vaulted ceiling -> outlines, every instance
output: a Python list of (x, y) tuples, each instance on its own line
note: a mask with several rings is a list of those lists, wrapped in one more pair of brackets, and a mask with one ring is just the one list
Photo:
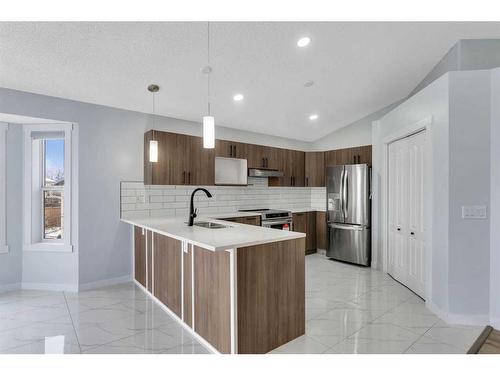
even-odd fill
[[(441, 58), (459, 39), (500, 38), (500, 23), (392, 23), (286, 22), (266, 23), (215, 22), (210, 24), (211, 106), (218, 125), (306, 141), (313, 141), (406, 96)], [(0, 86), (25, 91), (144, 112), (152, 112), (151, 94), (145, 88), (152, 82), (162, 87), (156, 98), (156, 113), (199, 122), (206, 111), (207, 93), (207, 77), (199, 71), (207, 62), (207, 24), (200, 22), (114, 23), (81, 23), (0, 23)], [(311, 43), (302, 49), (297, 46), (297, 40), (303, 36), (311, 37)], [(237, 93), (244, 94), (244, 100), (235, 103), (233, 96)], [(310, 114), (318, 114), (317, 120), (309, 120)], [(308, 81), (315, 82), (310, 88), (303, 85)]]

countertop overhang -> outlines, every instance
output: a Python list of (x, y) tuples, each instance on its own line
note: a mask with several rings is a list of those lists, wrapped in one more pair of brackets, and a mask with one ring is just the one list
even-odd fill
[(228, 228), (211, 229), (195, 226), (189, 227), (186, 223), (186, 219), (181, 217), (153, 218), (139, 218), (121, 219), (121, 221), (166, 236), (190, 243), (197, 246), (213, 251), (221, 251), (262, 244), (302, 238), (306, 236), (304, 233), (281, 230), (231, 222), (216, 219), (209, 217), (200, 217), (195, 221), (208, 221), (223, 224)]

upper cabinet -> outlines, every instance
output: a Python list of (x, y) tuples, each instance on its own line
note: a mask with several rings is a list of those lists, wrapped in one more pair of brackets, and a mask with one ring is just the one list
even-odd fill
[[(202, 138), (180, 134), (157, 131), (150, 131), (145, 133), (144, 142), (144, 183), (148, 185), (214, 185), (214, 163), (215, 151), (212, 149), (204, 149), (203, 146)], [(158, 141), (158, 161), (154, 163), (149, 162), (149, 140), (154, 140)]]
[(325, 152), (305, 152), (305, 187), (321, 187), (325, 186)]
[(366, 164), (371, 165), (372, 161), (372, 145), (357, 147), (350, 148), (327, 151), (325, 153), (325, 167), (338, 165), (351, 164)]
[(220, 157), (236, 158), (247, 159), (247, 148), (249, 145), (239, 142), (230, 141), (224, 140), (216, 140), (215, 147), (215, 156)]
[(276, 163), (276, 167), (273, 169), (278, 169), (284, 173), (284, 177), (273, 177), (268, 179), (269, 186), (284, 186), (301, 187), (305, 186), (305, 175), (304, 171), (305, 165), (305, 153), (301, 151), (281, 149), (275, 149), (277, 154)]

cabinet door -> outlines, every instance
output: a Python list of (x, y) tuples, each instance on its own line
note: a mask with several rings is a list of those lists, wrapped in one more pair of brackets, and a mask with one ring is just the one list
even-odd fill
[(246, 146), (247, 156), (248, 167), (251, 168), (264, 168), (265, 164), (264, 159), (264, 155), (263, 146), (255, 145), (251, 144), (247, 144)]
[(311, 253), (316, 252), (317, 245), (316, 240), (317, 235), (316, 230), (316, 213), (317, 212), (313, 211), (311, 212), (307, 212), (306, 216), (307, 218), (306, 233), (307, 237), (306, 238), (306, 252)]
[(182, 311), (181, 305), (182, 301), (181, 295), (182, 287), (182, 273), (181, 269), (182, 263), (181, 259), (182, 255), (182, 245), (181, 241), (163, 235), (155, 234), (154, 239), (154, 290), (153, 294), (164, 304), (179, 317), (181, 317)]
[(325, 169), (324, 152), (305, 152), (305, 186), (314, 187), (320, 187), (325, 186)]
[(146, 231), (136, 225), (134, 228), (134, 278), (142, 285), (146, 288)]
[[(156, 131), (150, 131), (145, 134), (144, 141), (144, 182), (148, 185), (179, 185), (185, 183), (186, 174), (189, 163), (189, 153), (187, 152), (188, 142), (188, 136), (172, 133)], [(158, 143), (158, 161), (154, 163), (149, 162), (149, 140), (156, 140)], [(180, 159), (179, 155), (185, 156)]]
[(231, 142), (224, 140), (216, 140), (215, 143), (215, 156), (218, 157), (232, 157), (232, 146)]
[(370, 145), (365, 146), (361, 147), (361, 153), (360, 151), (361, 157), (361, 163), (371, 165), (372, 163), (372, 146)]
[(146, 233), (146, 257), (147, 271), (146, 273), (147, 277), (147, 281), (146, 285), (149, 292), (153, 292), (153, 250), (152, 252), (153, 246), (153, 233), (150, 231), (145, 231)]
[(324, 154), (324, 158), (325, 168), (328, 167), (332, 166), (341, 165), (342, 163), (340, 155), (340, 150), (329, 150), (331, 151), (326, 151)]
[(326, 214), (325, 212), (317, 211), (316, 214), (316, 222), (317, 244), (317, 249), (321, 249), (326, 250), (327, 248), (327, 231)]
[(305, 212), (300, 212), (302, 213), (293, 213), (293, 231), (297, 232), (306, 233), (307, 233), (307, 216)]
[(301, 151), (297, 151), (293, 150), (292, 153), (292, 186), (301, 187), (305, 186), (305, 153)]
[(191, 136), (187, 139), (188, 145), (187, 153), (189, 153), (189, 165), (187, 169), (187, 185), (214, 185), (215, 173), (214, 169), (215, 159), (215, 149), (207, 149), (203, 148), (203, 138)]

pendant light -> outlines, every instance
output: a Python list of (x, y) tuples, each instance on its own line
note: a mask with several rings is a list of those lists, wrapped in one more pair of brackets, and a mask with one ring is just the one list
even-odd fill
[(205, 116), (203, 116), (203, 147), (207, 149), (213, 149), (215, 146), (215, 118), (211, 115), (210, 100), (210, 76), (212, 69), (210, 66), (210, 24), (211, 23), (207, 22), (207, 65), (202, 69), (202, 73), (207, 74), (207, 106), (208, 114)]
[(152, 140), (149, 141), (149, 162), (155, 163), (158, 162), (158, 142), (155, 138), (155, 116), (156, 118), (155, 111), (155, 93), (159, 91), (159, 86), (155, 84), (152, 84), (147, 87), (148, 91), (152, 93), (152, 105), (153, 121)]

